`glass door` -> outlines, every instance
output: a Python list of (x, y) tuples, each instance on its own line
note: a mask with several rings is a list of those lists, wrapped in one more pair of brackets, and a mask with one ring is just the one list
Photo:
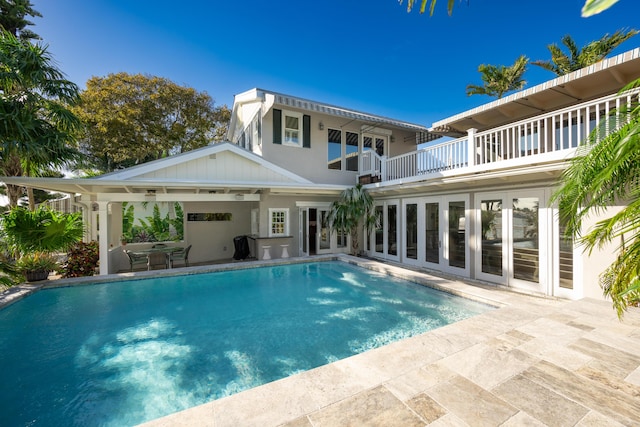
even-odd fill
[(309, 256), (309, 208), (300, 208), (299, 211), (299, 256)]
[(317, 211), (317, 227), (316, 250), (316, 254), (324, 254), (332, 252), (332, 248), (336, 247), (334, 235), (331, 231), (328, 220), (329, 213), (329, 209), (318, 208)]
[(386, 259), (399, 260), (399, 222), (400, 217), (398, 208), (399, 204), (396, 200), (381, 202), (374, 207), (374, 213), (377, 219), (376, 223), (376, 227), (372, 230), (370, 238), (374, 247), (373, 251), (375, 256)]
[(469, 261), (468, 263), (469, 251), (467, 225), (467, 216), (468, 195), (442, 197), (441, 205), (441, 230), (443, 238), (442, 256), (443, 262), (442, 268), (446, 271), (465, 276), (469, 276)]

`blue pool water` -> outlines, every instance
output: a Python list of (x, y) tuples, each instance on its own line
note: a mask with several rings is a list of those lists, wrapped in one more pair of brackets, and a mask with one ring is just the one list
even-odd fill
[(43, 290), (0, 311), (0, 353), (2, 357), (0, 388), (0, 411), (3, 426), (116, 426), (133, 425), (325, 364), (454, 322), (488, 310), (488, 306), (358, 268), (341, 262), (320, 262), (182, 276)]

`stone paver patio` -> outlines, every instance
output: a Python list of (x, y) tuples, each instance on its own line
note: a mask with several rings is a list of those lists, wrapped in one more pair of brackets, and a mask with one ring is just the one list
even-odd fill
[[(146, 423), (147, 427), (172, 426), (286, 426), (290, 427), (357, 426), (640, 426), (640, 309), (633, 308), (619, 321), (609, 302), (587, 299), (576, 301), (558, 300), (520, 294), (492, 287), (473, 285), (416, 272), (385, 264), (348, 257), (340, 257), (370, 269), (384, 271), (457, 294), (490, 303), (499, 307), (484, 314), (330, 364)], [(204, 269), (234, 269), (233, 264), (213, 267), (192, 267), (172, 271), (165, 274), (195, 273)], [(22, 293), (5, 292), (0, 299), (0, 305), (19, 299)], [(23, 286), (25, 295), (42, 285)], [(132, 274), (119, 275), (120, 281), (129, 278)], [(94, 277), (93, 281), (104, 281), (105, 277)], [(144, 272), (137, 275), (160, 274), (156, 272)]]
[(640, 310), (633, 308), (620, 323), (609, 302), (587, 299), (579, 301), (555, 300), (462, 283), (372, 262), (364, 262), (369, 268), (389, 271), (470, 297), (501, 305), (496, 310), (414, 337), (150, 422), (144, 426), (286, 426), (290, 427), (355, 426), (600, 426), (640, 425)]

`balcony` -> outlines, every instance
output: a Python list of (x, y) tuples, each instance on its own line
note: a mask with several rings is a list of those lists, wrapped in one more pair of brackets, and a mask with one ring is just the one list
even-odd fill
[(549, 113), (481, 132), (470, 129), (467, 136), (434, 145), (395, 157), (378, 156), (374, 151), (367, 151), (361, 154), (359, 179), (360, 183), (427, 180), (433, 177), (529, 166), (534, 163), (562, 162), (575, 156), (577, 148), (593, 130), (599, 129), (603, 136), (615, 129), (619, 120), (606, 120), (608, 116), (618, 117), (617, 111), (638, 104), (640, 91), (637, 89), (623, 94), (616, 94), (579, 104)]

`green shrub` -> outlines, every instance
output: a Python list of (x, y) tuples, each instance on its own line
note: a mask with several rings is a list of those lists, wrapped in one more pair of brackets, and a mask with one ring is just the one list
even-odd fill
[(78, 242), (71, 246), (67, 253), (67, 261), (62, 268), (63, 277), (81, 277), (94, 275), (96, 267), (98, 266), (99, 258), (99, 248), (97, 240), (88, 243), (82, 242)]

